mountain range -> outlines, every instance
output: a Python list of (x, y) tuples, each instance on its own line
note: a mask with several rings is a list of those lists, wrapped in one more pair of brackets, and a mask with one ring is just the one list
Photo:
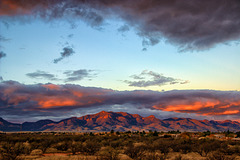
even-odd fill
[(90, 131), (95, 132), (115, 130), (116, 131), (135, 131), (139, 130), (140, 131), (144, 130), (146, 131), (150, 130), (165, 131), (177, 130), (184, 131), (224, 131), (228, 130), (235, 131), (240, 131), (240, 123), (236, 121), (227, 120), (223, 121), (203, 120), (199, 120), (188, 118), (170, 118), (161, 120), (152, 115), (147, 117), (143, 117), (137, 114), (131, 114), (124, 112), (109, 112), (103, 111), (96, 114), (81, 116), (83, 117), (73, 117), (56, 122), (51, 120), (42, 120), (35, 122), (25, 122), (21, 124), (16, 123), (12, 123), (0, 118), (0, 131), (77, 131), (81, 132)]

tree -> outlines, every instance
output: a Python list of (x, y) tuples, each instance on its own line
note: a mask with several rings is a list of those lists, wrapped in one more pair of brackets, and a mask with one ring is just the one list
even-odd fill
[(111, 134), (115, 133), (114, 132), (113, 128), (111, 131)]
[(155, 130), (153, 134), (153, 136), (158, 136), (159, 133)]
[(240, 131), (238, 132), (236, 132), (238, 138), (240, 138)]

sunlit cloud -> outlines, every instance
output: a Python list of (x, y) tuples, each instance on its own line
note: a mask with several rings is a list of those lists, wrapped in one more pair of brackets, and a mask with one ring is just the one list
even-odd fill
[(44, 84), (25, 85), (14, 81), (5, 81), (0, 84), (0, 111), (1, 115), (13, 115), (17, 117), (27, 115), (30, 117), (39, 116), (62, 116), (73, 115), (79, 109), (85, 110), (97, 108), (100, 110), (109, 110), (109, 106), (112, 111), (119, 111), (119, 107), (122, 109), (127, 106), (129, 111), (133, 110), (138, 113), (145, 112), (149, 112), (149, 114), (153, 111), (161, 111), (161, 116), (166, 117), (164, 114), (173, 116), (182, 116), (182, 115), (194, 117), (198, 119), (200, 117), (210, 118), (214, 117), (217, 119), (237, 119), (240, 115), (240, 91), (226, 91), (204, 90), (176, 90), (163, 92), (151, 91), (118, 91), (109, 89), (90, 87), (84, 87), (79, 85), (65, 84), (67, 85)]

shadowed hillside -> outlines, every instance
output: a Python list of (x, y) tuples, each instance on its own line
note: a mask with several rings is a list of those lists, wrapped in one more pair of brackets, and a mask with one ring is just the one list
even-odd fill
[(103, 111), (96, 114), (81, 116), (83, 117), (74, 117), (66, 119), (56, 122), (49, 120), (43, 120), (35, 122), (25, 122), (21, 125), (8, 122), (0, 118), (0, 130), (3, 131), (56, 131), (109, 131), (113, 129), (117, 131), (124, 131), (131, 130), (135, 131), (140, 130), (148, 130), (167, 131), (171, 130), (190, 131), (208, 131), (206, 130), (215, 131), (223, 131), (230, 130), (235, 131), (240, 130), (240, 123), (235, 121), (225, 120), (227, 121), (217, 121), (199, 120), (187, 118), (172, 118), (161, 120), (152, 115), (147, 117), (143, 117), (137, 114), (131, 114), (124, 112), (107, 112)]

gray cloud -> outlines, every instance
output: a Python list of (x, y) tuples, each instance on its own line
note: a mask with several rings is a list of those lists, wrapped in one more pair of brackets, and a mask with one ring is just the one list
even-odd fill
[(1, 35), (0, 36), (0, 43), (1, 41), (4, 42), (10, 41), (10, 39), (6, 38)]
[(135, 75), (129, 76), (135, 80), (136, 81), (131, 81), (127, 80), (123, 81), (128, 84), (129, 84), (129, 86), (141, 87), (158, 86), (168, 85), (177, 84), (185, 84), (190, 82), (186, 80), (184, 80), (177, 79), (170, 77), (166, 77), (162, 74), (157, 73), (152, 71), (145, 70), (143, 71), (139, 75)]
[[(5, 38), (4, 36), (0, 35), (0, 42), (4, 42), (7, 42), (11, 40), (12, 39)], [(5, 53), (2, 51), (0, 51), (0, 59), (4, 57), (6, 57), (6, 53)], [(4, 47), (1, 45), (1, 43), (0, 44), (0, 49)]]
[(6, 53), (5, 53), (2, 51), (0, 51), (0, 59), (4, 58), (5, 56), (6, 58)]
[(70, 34), (66, 37), (70, 38), (73, 38), (74, 34)]
[(56, 76), (56, 75), (43, 71), (37, 70), (36, 72), (28, 73), (26, 75), (31, 78), (38, 79), (44, 79), (52, 81), (59, 81), (70, 82), (79, 81), (88, 78), (88, 80), (90, 80), (98, 75), (97, 74), (94, 70), (78, 69), (80, 70), (72, 70), (64, 71), (63, 74), (65, 77), (61, 79)]
[(59, 78), (58, 80), (54, 74), (47, 73), (49, 72), (47, 72), (38, 70), (35, 72), (31, 73), (27, 73), (26, 75), (31, 78), (42, 79), (44, 79), (54, 81), (59, 80)]
[[(10, 39), (3, 37), (5, 36), (0, 35), (0, 42), (7, 42), (8, 41), (10, 41)], [(6, 58), (6, 53), (4, 51), (0, 51), (0, 59), (4, 58), (5, 56)], [(0, 49), (3, 48), (1, 44), (1, 43), (0, 44)]]
[(67, 82), (70, 82), (77, 81), (81, 80), (85, 78), (92, 78), (92, 77), (97, 74), (92, 75), (94, 74), (92, 74), (93, 70), (79, 69), (81, 70), (69, 71), (65, 71), (64, 74), (68, 77), (64, 80)]
[(4, 77), (0, 76), (0, 82), (3, 81), (3, 78)]
[[(229, 1), (225, 0), (205, 0), (201, 1), (197, 0), (141, 0), (137, 1), (127, 0), (100, 0), (96, 1), (74, 0), (67, 0), (69, 1), (59, 0), (48, 1), (42, 0), (11, 0), (0, 4), (1, 15), (9, 18), (17, 16), (19, 17), (32, 15), (49, 21), (60, 18), (71, 19), (80, 19), (86, 22), (93, 27), (101, 27), (104, 23), (104, 19), (120, 19), (136, 30), (137, 34), (143, 38), (143, 45), (154, 45), (158, 43), (163, 39), (178, 46), (182, 50), (203, 50), (213, 47), (218, 44), (236, 40), (239, 41), (240, 37), (240, 18), (240, 4), (239, 0), (233, 0)], [(13, 5), (15, 6), (14, 8), (10, 7)]]
[(125, 24), (126, 25), (120, 26), (122, 27), (118, 28), (118, 32), (123, 32), (121, 33), (126, 32), (130, 30), (129, 26)]
[(54, 63), (57, 63), (65, 58), (70, 56), (74, 54), (75, 52), (72, 47), (68, 46), (66, 47), (64, 47), (62, 52), (60, 53), (61, 55), (61, 57), (56, 59), (54, 59)]
[(125, 111), (129, 110), (132, 113), (139, 113), (152, 114), (153, 112), (160, 113), (162, 117), (167, 118), (174, 116), (182, 116), (196, 118), (200, 116), (210, 119), (214, 118), (219, 119), (239, 119), (240, 113), (240, 91), (226, 91), (204, 90), (177, 90), (161, 92), (145, 90), (127, 91), (119, 91), (108, 89), (92, 87), (84, 87), (79, 85), (67, 84), (63, 85), (45, 84), (26, 85), (13, 81), (5, 81), (0, 84), (0, 115), (8, 115), (16, 118), (25, 116), (32, 117), (44, 117), (48, 116), (57, 117), (71, 116), (76, 115), (83, 110), (90, 110), (90, 109), (119, 111), (123, 110)]

